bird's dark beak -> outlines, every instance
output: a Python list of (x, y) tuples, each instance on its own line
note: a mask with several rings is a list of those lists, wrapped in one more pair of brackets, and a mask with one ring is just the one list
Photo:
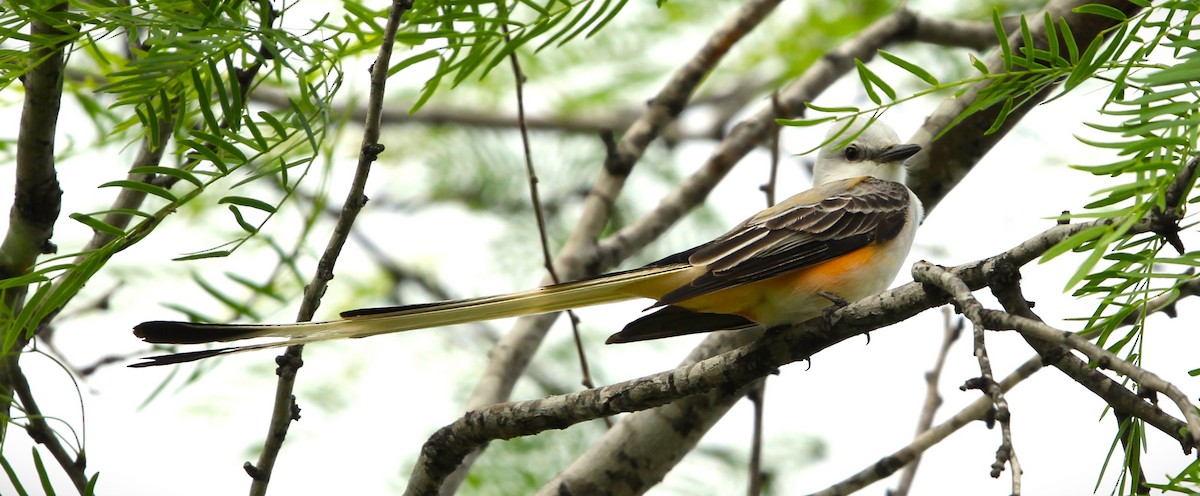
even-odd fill
[(911, 144), (900, 144), (891, 146), (883, 150), (876, 156), (875, 161), (881, 164), (902, 161), (914, 155), (922, 149), (919, 145)]

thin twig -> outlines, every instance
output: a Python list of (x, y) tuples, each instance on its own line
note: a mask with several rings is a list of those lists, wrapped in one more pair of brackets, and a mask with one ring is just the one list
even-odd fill
[(14, 380), (12, 386), (21, 402), (28, 424), (25, 429), (32, 440), (44, 446), (51, 454), (66, 473), (80, 494), (84, 494), (88, 483), (88, 478), (85, 471), (86, 465), (86, 459), (82, 453), (73, 454), (61, 443), (54, 430), (47, 422), (35, 400), (26, 377), (18, 365), (14, 361), (12, 375)]
[[(770, 149), (770, 158), (768, 178), (767, 182), (760, 186), (760, 190), (763, 191), (766, 196), (767, 207), (775, 206), (776, 200), (777, 175), (780, 158), (780, 137), (783, 126), (775, 125), (772, 130), (766, 146)], [(771, 93), (771, 106), (777, 118), (782, 118), (784, 115), (779, 100), (779, 94), (778, 91)]]
[(763, 431), (763, 415), (765, 396), (766, 377), (754, 383), (747, 397), (754, 406), (752, 438), (751, 443), (751, 454), (749, 464), (749, 482), (747, 492), (748, 496), (759, 496), (762, 492), (762, 485), (765, 475), (761, 467)]
[[(765, 395), (766, 377), (754, 384), (748, 396), (754, 407), (754, 411), (749, 470), (748, 496), (756, 496), (761, 494), (764, 475), (761, 468), (762, 446), (763, 414)], [(767, 144), (771, 154), (767, 182), (761, 185), (759, 189), (764, 193), (768, 209), (775, 204), (776, 182), (780, 153), (780, 146), (779, 139), (782, 127), (777, 125), (773, 130)], [(778, 92), (773, 92), (771, 97), (772, 107), (777, 116), (782, 116), (778, 98)]]
[(926, 262), (919, 262), (914, 265), (912, 272), (915, 281), (933, 285), (950, 294), (963, 314), (972, 322), (974, 335), (974, 353), (979, 365), (981, 376), (975, 379), (969, 380), (960, 389), (979, 389), (991, 396), (996, 410), (993, 418), (1000, 423), (1001, 431), (1001, 445), (997, 450), (991, 473), (992, 478), (999, 478), (1006, 463), (1011, 466), (1012, 496), (1020, 496), (1021, 474), (1012, 440), (1010, 418), (1010, 410), (1005, 396), (994, 379), (985, 343), (984, 335), (987, 328), (983, 318), (984, 307), (972, 294), (970, 289), (964, 281), (945, 269)]
[[(514, 78), (517, 107), (517, 117), (528, 181), (531, 200), (539, 235), (540, 246), (543, 256), (543, 264), (554, 284), (558, 284), (562, 282), (554, 266), (549, 244), (544, 212), (538, 190), (539, 181), (532, 158), (531, 145), (526, 122), (524, 95), (524, 84), (527, 78), (521, 69), (516, 49), (508, 53)], [(590, 373), (587, 356), (582, 341), (579, 325), (580, 319), (574, 310), (567, 310), (582, 376), (581, 383), (586, 388), (595, 387)], [(506, 23), (500, 24), (506, 43), (511, 43), (508, 27)], [(507, 18), (506, 4), (500, 1), (501, 17)], [(612, 428), (612, 420), (606, 417), (604, 421), (607, 427)]]
[[(943, 339), (936, 358), (933, 368), (925, 373), (926, 394), (922, 410), (919, 417), (916, 432), (918, 436), (930, 429), (936, 412), (943, 402), (938, 390), (939, 380), (951, 347), (961, 334), (963, 323), (962, 318), (954, 319), (950, 307), (943, 307)], [(897, 487), (889, 492), (889, 496), (906, 496), (909, 492), (922, 456), (918, 454), (906, 466)]]
[[(333, 274), (333, 268), (349, 235), (351, 226), (366, 201), (364, 192), (371, 165), (384, 149), (379, 143), (379, 113), (382, 106), (394, 40), (402, 17), (412, 6), (411, 0), (394, 0), (390, 10), (379, 53), (370, 71), (370, 91), (368, 99), (368, 110), (357, 167), (341, 213), (312, 280), (306, 289), (298, 314), (298, 321), (310, 321)], [(299, 410), (293, 394), (297, 370), (304, 364), (301, 358), (303, 345), (290, 347), (276, 359), (278, 380), (268, 433), (257, 464), (252, 465), (247, 462), (244, 467), (252, 479), (250, 494), (254, 496), (265, 496), (274, 465), (291, 422), (299, 419)]]
[[(925, 451), (969, 423), (984, 419), (993, 408), (993, 399), (985, 394), (967, 406), (949, 419), (921, 433), (907, 446), (881, 459), (853, 475), (827, 488), (812, 494), (812, 496), (839, 496), (852, 494), (867, 486), (892, 475), (896, 470), (911, 463)], [(998, 384), (1002, 391), (1009, 391), (1022, 381), (1043, 368), (1041, 357), (1035, 356), (1025, 362)]]
[[(1187, 424), (1179, 421), (1110, 377), (1068, 351), (1068, 347), (1039, 339), (1031, 334), (1021, 334), (1029, 345), (1037, 351), (1047, 365), (1051, 365), (1090, 391), (1112, 407), (1114, 414), (1135, 417), (1142, 420), (1186, 446), (1190, 443), (1182, 434), (1187, 428)], [(1034, 321), (1042, 320), (1029, 308), (1028, 302), (1014, 284), (994, 285), (990, 288), (1007, 313)], [(1014, 281), (1020, 279), (1016, 267), (1007, 257), (995, 257), (981, 265), (994, 281)], [(1137, 227), (1137, 232), (1147, 232), (1154, 226), (1151, 221)]]
[(1200, 413), (1185, 393), (1172, 383), (1151, 372), (1129, 362), (1074, 333), (1056, 329), (1040, 321), (1005, 312), (984, 309), (981, 314), (989, 328), (1000, 330), (1015, 330), (1025, 335), (1054, 344), (1067, 346), (1084, 354), (1100, 368), (1112, 370), (1131, 379), (1141, 387), (1161, 393), (1171, 399), (1181, 411), (1187, 423), (1187, 435), (1184, 445), (1185, 452), (1190, 453), (1192, 448), (1200, 448)]

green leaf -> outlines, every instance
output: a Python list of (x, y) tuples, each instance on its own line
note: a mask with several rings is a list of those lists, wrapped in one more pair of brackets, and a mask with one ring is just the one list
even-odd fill
[(272, 214), (276, 212), (276, 208), (267, 202), (243, 196), (227, 196), (218, 200), (218, 204), (231, 204), (248, 207), (263, 211)]
[(55, 496), (56, 493), (50, 480), (49, 475), (37, 449), (34, 445), (31, 449), (36, 471), (37, 471), (42, 486), (43, 492), (46, 496)]
[(17, 496), (29, 496), (29, 493), (24, 488), (20, 481), (20, 479), (11, 465), (5, 457), (0, 453), (0, 467), (2, 467), (8, 479), (16, 492)]
[[(1001, 50), (1001, 58), (1004, 64), (1004, 68), (1006, 72), (1012, 72), (1012, 55), (1007, 33), (1005, 31), (999, 10), (993, 8), (992, 17), (995, 32), (998, 38), (998, 44)], [(986, 73), (986, 69), (982, 72)]]
[(300, 127), (301, 130), (304, 131), (308, 143), (312, 150), (319, 150), (320, 146), (317, 139), (316, 134), (313, 130), (305, 114), (301, 109), (296, 100), (289, 100), (292, 109), (296, 116), (294, 120)]
[(230, 250), (214, 250), (212, 251), (208, 251), (190, 254), (171, 259), (174, 261), (187, 261), (214, 258), (220, 258), (225, 257), (232, 253)]
[(1033, 43), (1032, 34), (1027, 23), (1026, 17), (1023, 14), (1020, 18), (1020, 29), (1022, 37), (1022, 48), (1026, 56), (1024, 63), (1024, 67), (1031, 69), (1042, 68), (1041, 64), (1037, 63), (1035, 56), (1035, 46)]
[(178, 197), (165, 188), (155, 185), (137, 181), (127, 180), (115, 180), (100, 185), (99, 187), (119, 187), (136, 191), (159, 197), (166, 200), (171, 203), (178, 203)]
[(239, 165), (244, 164), (248, 162), (248, 158), (237, 146), (232, 143), (226, 137), (208, 133), (203, 131), (195, 130), (190, 133), (191, 136), (199, 138), (214, 148), (222, 150), (227, 154), (237, 160)]
[(1054, 67), (1064, 67), (1065, 65), (1059, 54), (1059, 38), (1052, 18), (1049, 12), (1044, 12), (1043, 25), (1046, 32), (1046, 37), (1048, 45), (1047, 51), (1049, 55), (1050, 65)]
[(1068, 90), (1076, 86), (1091, 76), (1094, 72), (1095, 66), (1092, 62), (1104, 41), (1103, 36), (1097, 35), (1085, 50), (1079, 57), (1074, 68), (1064, 83), (1064, 90)]
[(388, 77), (392, 76), (404, 69), (410, 66), (425, 60), (426, 60), (440, 56), (438, 50), (429, 50), (409, 57), (394, 65), (388, 70)]
[(937, 87), (940, 83), (932, 74), (913, 63), (912, 63), (884, 50), (880, 49), (877, 52), (879, 56), (905, 70), (929, 84)]
[(192, 79), (192, 83), (199, 96), (195, 100), (203, 116), (207, 129), (216, 130), (220, 129), (220, 124), (212, 110), (210, 95), (212, 93), (208, 85), (204, 80), (198, 69), (194, 68), (190, 71)]
[(83, 496), (95, 496), (95, 488), (98, 482), (99, 472), (95, 472), (89, 479), (84, 491)]
[(200, 179), (190, 172), (174, 168), (155, 166), (142, 166), (129, 169), (131, 174), (163, 175), (186, 181), (199, 188), (205, 186)]
[[(216, 64), (214, 60), (208, 60), (206, 65), (208, 69), (209, 79), (212, 83), (212, 87), (216, 90), (217, 103), (221, 106), (223, 120), (226, 124), (226, 126), (235, 125), (239, 122), (237, 114), (233, 107), (234, 102), (232, 102), (222, 74)], [(233, 81), (232, 73), (228, 80)]]
[(1096, 225), (1085, 229), (1068, 237), (1045, 252), (1040, 259), (1038, 263), (1044, 263), (1053, 259), (1062, 254), (1073, 250), (1086, 242), (1094, 240), (1109, 230), (1111, 226), (1103, 225)]
[(1087, 258), (1080, 265), (1077, 270), (1064, 286), (1064, 290), (1069, 290), (1074, 287), (1087, 276), (1091, 273), (1094, 267), (1105, 253), (1112, 242), (1116, 241), (1127, 232), (1128, 228), (1135, 219), (1130, 219), (1118, 226), (1104, 226), (1111, 229), (1102, 236), (1096, 239)]
[(590, 30), (586, 36), (588, 38), (592, 37), (602, 29), (607, 26), (610, 21), (618, 14), (628, 1), (629, 0), (619, 0), (617, 4), (609, 10), (609, 13), (602, 19)]
[(257, 294), (265, 296), (281, 303), (285, 303), (287, 300), (285, 296), (276, 291), (273, 291), (269, 284), (265, 285), (258, 283), (238, 274), (231, 272), (226, 272), (224, 276)]
[(1098, 15), (1110, 18), (1119, 21), (1124, 21), (1128, 18), (1123, 12), (1111, 6), (1100, 4), (1086, 4), (1072, 9), (1072, 12)]
[(260, 319), (252, 309), (236, 299), (226, 294), (210, 284), (204, 278), (197, 274), (193, 274), (193, 280), (197, 285), (215, 299), (231, 309), (239, 316), (248, 316), (256, 320)]
[(248, 114), (242, 117), (244, 122), (243, 127), (249, 131), (253, 138), (253, 143), (252, 147), (257, 153), (262, 153), (270, 149), (270, 144), (262, 133), (257, 124)]
[(224, 160), (216, 151), (209, 146), (205, 144), (192, 139), (184, 138), (178, 140), (178, 144), (186, 146), (212, 164), (218, 170), (223, 174), (229, 174), (229, 169), (228, 165)]
[(101, 220), (81, 213), (71, 213), (69, 217), (89, 227), (98, 232), (102, 232), (111, 236), (118, 237), (124, 236), (124, 231)]
[(1079, 55), (1078, 48), (1070, 27), (1065, 18), (1059, 18), (1059, 31), (1068, 50), (1069, 62), (1073, 65), (1077, 63), (1079, 59)]
[(983, 134), (988, 135), (995, 133), (1002, 127), (1013, 108), (1014, 98), (1010, 96), (1010, 97), (1006, 99), (1004, 103), (990, 127)]
[(282, 137), (288, 135), (286, 128), (276, 117), (269, 113), (261, 110), (257, 115), (266, 123), (271, 126), (276, 136)]
[(245, 219), (236, 205), (230, 205), (228, 208), (234, 216), (235, 220), (244, 231), (252, 235), (258, 233), (258, 227), (245, 220)]
[(969, 54), (970, 63), (983, 75), (989, 75), (990, 72), (986, 64), (981, 60), (976, 57), (972, 54)]
[(1200, 76), (1200, 60), (1192, 58), (1183, 63), (1171, 66), (1150, 74), (1149, 75), (1138, 79), (1148, 85), (1155, 86), (1161, 86), (1184, 83), (1194, 83)]
[(826, 107), (820, 106), (812, 102), (805, 102), (805, 106), (810, 109), (818, 112), (839, 114), (846, 113), (859, 113), (859, 108), (851, 106), (831, 107)]
[(826, 116), (826, 117), (807, 119), (787, 119), (779, 118), (775, 120), (777, 124), (785, 126), (802, 127), (809, 127), (814, 126), (837, 119), (837, 116)]
[(855, 63), (864, 89), (871, 100), (878, 105), (882, 105), (882, 101), (879, 95), (875, 91), (873, 87), (877, 87), (887, 95), (891, 100), (895, 100), (896, 94), (894, 90), (876, 74), (867, 68), (865, 64), (860, 60), (856, 58)]

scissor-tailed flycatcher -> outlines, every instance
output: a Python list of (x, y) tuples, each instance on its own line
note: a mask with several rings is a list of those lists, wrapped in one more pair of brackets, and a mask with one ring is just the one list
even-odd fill
[[(190, 344), (269, 337), (284, 338), (273, 342), (153, 357), (135, 367), (184, 362), (217, 355), (342, 338), (353, 338), (492, 319), (544, 313), (636, 298), (654, 299), (657, 311), (635, 320), (606, 342), (619, 343), (716, 330), (798, 323), (818, 316), (837, 298), (853, 301), (880, 292), (891, 283), (907, 255), (924, 212), (918, 199), (905, 185), (904, 161), (919, 151), (920, 146), (901, 144), (894, 131), (879, 121), (834, 127), (829, 136), (843, 133), (821, 149), (813, 171), (814, 187), (760, 212), (714, 240), (639, 268), (505, 295), (423, 304), (346, 311), (338, 321), (276, 325), (206, 324), (165, 321), (144, 322), (135, 327), (134, 334), (151, 343)], [(848, 143), (845, 138), (861, 133)]]

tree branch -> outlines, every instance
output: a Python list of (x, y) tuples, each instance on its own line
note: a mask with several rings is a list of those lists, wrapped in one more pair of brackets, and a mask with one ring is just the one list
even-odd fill
[[(1134, 365), (1099, 347), (1077, 334), (1056, 329), (1034, 318), (984, 308), (971, 294), (965, 283), (946, 270), (922, 261), (913, 267), (914, 279), (930, 284), (934, 284), (951, 294), (962, 307), (964, 313), (980, 327), (997, 330), (1016, 330), (1028, 339), (1059, 347), (1065, 346), (1081, 352), (1100, 367), (1113, 370), (1130, 378), (1143, 387), (1163, 393), (1174, 401), (1187, 421), (1188, 433), (1185, 437), (1176, 426), (1169, 426), (1167, 430), (1155, 425), (1182, 443), (1185, 453), (1190, 453), (1192, 448), (1200, 448), (1200, 414), (1184, 393), (1175, 386), (1152, 373)], [(1016, 281), (1001, 274), (994, 274), (994, 280)], [(1114, 409), (1125, 411), (1130, 409), (1122, 404), (1110, 404)], [(1001, 283), (993, 282), (991, 287), (996, 290)], [(1145, 403), (1140, 397), (1137, 402)], [(1142, 419), (1153, 423), (1151, 419)], [(1140, 417), (1136, 412), (1129, 412)]]
[[(379, 116), (382, 106), (394, 40), (403, 14), (413, 7), (411, 0), (393, 0), (378, 55), (370, 70), (370, 92), (368, 98), (368, 114), (365, 122), (360, 153), (354, 176), (341, 212), (312, 280), (307, 286), (296, 321), (310, 321), (319, 305), (328, 283), (333, 277), (333, 268), (349, 235), (352, 225), (367, 199), (364, 192), (371, 165), (384, 149), (378, 142), (380, 131)], [(284, 354), (276, 358), (278, 380), (268, 432), (257, 464), (246, 463), (244, 467), (252, 479), (250, 495), (265, 496), (275, 462), (291, 422), (300, 418), (293, 391), (298, 370), (303, 364), (301, 357), (303, 345), (288, 347)]]
[[(920, 434), (907, 446), (881, 459), (872, 465), (834, 485), (813, 494), (812, 496), (839, 496), (851, 494), (891, 475), (900, 468), (915, 463), (922, 453), (972, 421), (982, 420), (992, 410), (993, 402), (991, 397), (984, 395), (944, 422)], [(999, 383), (1000, 390), (1007, 392), (1043, 367), (1041, 356), (1035, 356), (1025, 362)]]
[[(61, 2), (50, 6), (31, 21), (29, 37), (29, 59), (33, 65), (25, 74), (23, 80), (25, 92), (17, 140), (14, 201), (10, 211), (8, 228), (0, 248), (0, 279), (10, 279), (30, 273), (40, 255), (56, 253), (56, 247), (51, 241), (61, 206), (62, 191), (57, 180), (55, 149), (57, 124), (61, 107), (64, 58), (64, 46), (74, 38), (66, 29), (67, 23), (63, 16), (67, 10), (67, 2)], [(14, 324), (24, 304), (28, 286), (20, 285), (0, 291), (0, 307), (5, 318), (3, 332), (6, 342), (13, 343), (10, 348), (0, 349), (0, 398), (6, 398), (0, 408), (0, 418), (6, 424), (9, 420), (16, 389), (28, 387), (19, 365), (22, 350), (31, 336), (30, 331)], [(82, 473), (84, 467), (81, 461), (78, 466), (70, 463), (62, 467), (70, 474)], [(8, 429), (0, 429), (0, 442), (4, 437)], [(56, 454), (55, 458), (62, 464), (65, 459)]]
[[(1118, 415), (1139, 418), (1186, 445), (1186, 441), (1180, 434), (1187, 425), (1174, 418), (1087, 363), (1077, 358), (1064, 347), (1047, 342), (1032, 336), (1023, 334), (1024, 339), (1043, 357), (1043, 362), (1056, 368), (1095, 394), (1112, 407)], [(1024, 297), (1014, 284), (1004, 283), (992, 286), (991, 290), (1007, 313), (1036, 321), (1041, 320), (1032, 311)], [(1015, 281), (1019, 276), (1015, 268), (1002, 260), (992, 265), (992, 277), (1005, 281)], [(1154, 221), (1144, 221), (1135, 232), (1149, 232), (1157, 225)]]
[(974, 354), (978, 361), (981, 373), (979, 378), (968, 381), (962, 389), (979, 389), (987, 393), (995, 405), (995, 419), (1000, 423), (1002, 440), (1000, 448), (996, 451), (996, 460), (992, 466), (991, 477), (999, 478), (1006, 463), (1011, 465), (1012, 490), (1011, 495), (1017, 496), (1021, 494), (1021, 470), (1012, 441), (1011, 426), (1011, 414), (1007, 400), (993, 376), (984, 338), (986, 327), (983, 316), (984, 308), (964, 282), (944, 269), (924, 261), (914, 264), (912, 274), (915, 281), (936, 286), (951, 295), (959, 309), (973, 323), (974, 337)]
[(1100, 368), (1114, 371), (1131, 379), (1141, 387), (1161, 393), (1171, 399), (1181, 411), (1187, 423), (1186, 435), (1177, 431), (1166, 433), (1181, 441), (1185, 453), (1191, 453), (1193, 448), (1200, 448), (1200, 415), (1196, 407), (1178, 387), (1155, 374), (1131, 363), (1100, 347), (1075, 333), (1056, 329), (1040, 321), (995, 310), (985, 309), (980, 313), (989, 328), (1000, 330), (1015, 330), (1027, 336), (1056, 345), (1065, 346), (1083, 353)]
[(86, 459), (82, 452), (73, 454), (61, 443), (54, 430), (47, 422), (34, 398), (29, 384), (18, 364), (14, 361), (11, 366), (15, 368), (13, 372), (13, 388), (21, 402), (28, 424), (25, 429), (32, 440), (46, 448), (66, 473), (80, 494), (85, 494), (89, 482), (85, 471)]
[[(939, 380), (950, 348), (960, 335), (963, 325), (961, 317), (952, 321), (952, 315), (949, 307), (942, 307), (944, 322), (943, 340), (934, 363), (934, 367), (925, 374), (926, 388), (926, 394), (922, 410), (919, 416), (916, 434), (920, 435), (931, 428), (935, 413), (942, 403), (942, 399), (938, 391)], [(900, 481), (895, 489), (889, 492), (889, 496), (906, 496), (909, 492), (921, 459), (919, 452), (906, 466)]]

